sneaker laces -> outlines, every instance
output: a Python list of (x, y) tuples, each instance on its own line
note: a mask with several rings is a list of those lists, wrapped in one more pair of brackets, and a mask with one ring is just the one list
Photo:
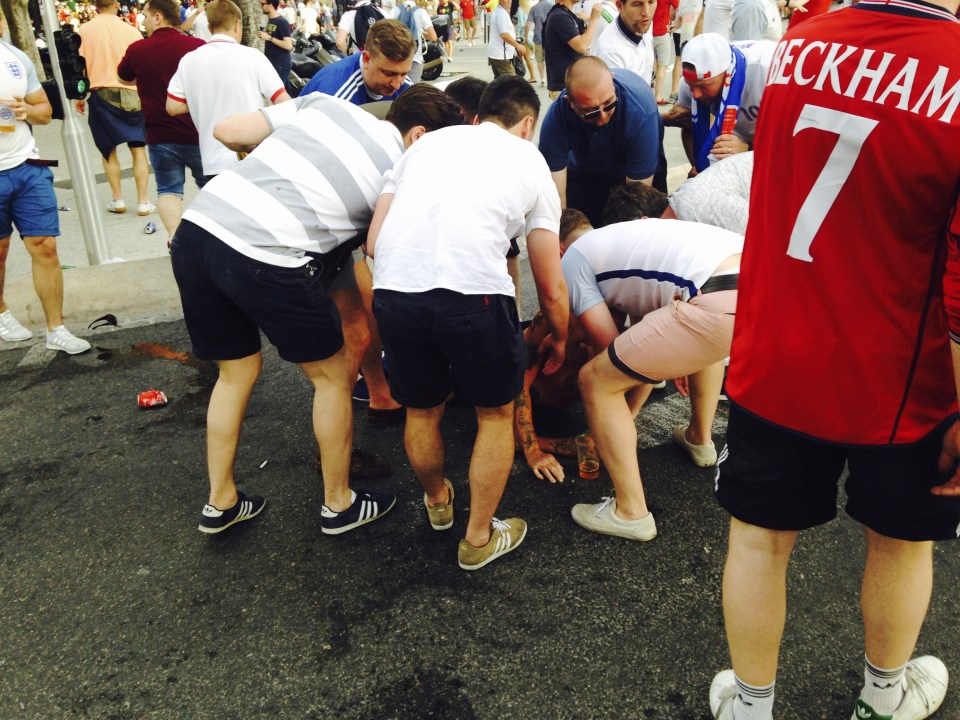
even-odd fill
[(494, 517), (491, 522), (491, 527), (492, 531), (498, 530), (503, 533), (508, 533), (510, 529), (509, 524), (504, 521), (498, 519)]
[(607, 508), (615, 502), (615, 497), (604, 496), (601, 502), (594, 506), (594, 510), (595, 516), (599, 517)]
[(910, 672), (906, 673), (904, 678), (905, 682), (904, 697), (910, 692), (911, 686), (915, 691), (924, 704), (924, 709), (928, 710), (933, 705), (924, 688), (938, 681), (932, 678), (917, 664), (911, 664), (909, 667)]

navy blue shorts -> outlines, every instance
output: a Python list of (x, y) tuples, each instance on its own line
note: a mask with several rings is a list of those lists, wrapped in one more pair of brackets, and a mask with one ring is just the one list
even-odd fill
[(343, 345), (340, 317), (334, 303), (323, 290), (320, 270), (315, 262), (296, 268), (279, 267), (257, 261), (238, 252), (205, 230), (188, 221), (182, 221), (171, 243), (172, 268), (179, 288), (186, 323), (195, 357), (207, 360), (235, 360), (255, 354), (261, 349), (260, 329), (278, 350), (280, 357), (295, 364), (324, 360), (337, 353)]
[(389, 371), (388, 380), (393, 397), (402, 404), (414, 408), (431, 408), (442, 404), (453, 390), (459, 400), (481, 407), (494, 408), (509, 404), (521, 392), (526, 368), (525, 348), (514, 297), (500, 295), (466, 295), (443, 289), (417, 293), (404, 293), (379, 289), (374, 291), (373, 306)]
[(774, 530), (801, 530), (828, 522), (836, 516), (838, 484), (846, 464), (850, 472), (845, 484), (847, 497), (846, 512), (852, 518), (884, 536), (910, 541), (956, 539), (960, 533), (960, 499), (931, 495), (929, 489), (948, 480), (936, 470), (944, 433), (954, 421), (951, 417), (923, 439), (908, 445), (862, 446), (841, 446), (823, 442), (776, 427), (731, 404), (727, 433), (727, 445), (721, 453), (717, 471), (716, 494), (719, 503), (734, 517), (750, 524)]
[(53, 186), (53, 175), (49, 167), (35, 166), (24, 163), (8, 170), (0, 171), (0, 238), (10, 237), (15, 226), (22, 237), (55, 237), (60, 235), (57, 201)]

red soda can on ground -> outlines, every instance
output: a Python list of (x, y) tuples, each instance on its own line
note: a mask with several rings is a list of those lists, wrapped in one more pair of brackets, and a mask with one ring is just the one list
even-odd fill
[(138, 398), (138, 405), (142, 408), (158, 407), (166, 405), (168, 401), (167, 396), (162, 391), (154, 390), (150, 390), (139, 393)]

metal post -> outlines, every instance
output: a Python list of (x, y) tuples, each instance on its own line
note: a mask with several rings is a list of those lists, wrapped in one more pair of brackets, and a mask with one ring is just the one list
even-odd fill
[(65, 96), (63, 78), (60, 68), (54, 33), (59, 27), (54, 0), (40, 0), (45, 38), (49, 52), (53, 74), (56, 81), (64, 111), (62, 134), (64, 146), (89, 264), (94, 265), (102, 264), (111, 258), (96, 201), (96, 186), (86, 149), (85, 130), (73, 109), (71, 101)]

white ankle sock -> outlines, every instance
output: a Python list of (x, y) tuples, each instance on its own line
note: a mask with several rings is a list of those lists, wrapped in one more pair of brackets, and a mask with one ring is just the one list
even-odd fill
[(888, 715), (892, 714), (901, 704), (904, 693), (902, 680), (905, 672), (906, 664), (894, 669), (883, 669), (875, 666), (865, 657), (865, 684), (860, 696), (863, 701), (868, 704), (878, 713)]
[(775, 683), (762, 687), (748, 685), (736, 677), (737, 693), (734, 708), (734, 720), (772, 720), (772, 711), (774, 699)]

